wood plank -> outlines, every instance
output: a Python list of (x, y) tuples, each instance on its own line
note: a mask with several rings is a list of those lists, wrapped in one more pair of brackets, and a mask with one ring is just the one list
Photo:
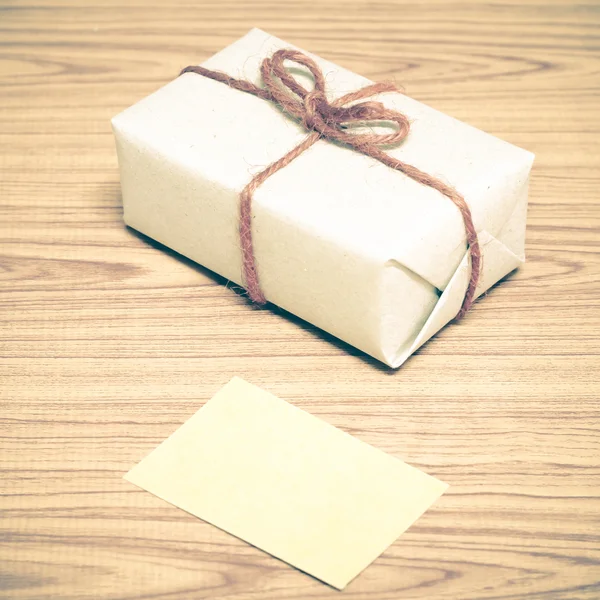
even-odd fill
[[(0, 597), (10, 599), (161, 599), (262, 600), (334, 598), (339, 593), (242, 542), (123, 482), (122, 474), (175, 429), (233, 375), (239, 375), (451, 484), (443, 498), (343, 593), (353, 600), (444, 599), (595, 599), (600, 597), (600, 221), (599, 4), (592, 2), (502, 0), (498, 2), (343, 2), (336, 0), (182, 2), (34, 0), (8, 2), (0, 7), (0, 466)], [(118, 172), (109, 118), (175, 76), (181, 67), (208, 57), (255, 25), (374, 79), (393, 78), (417, 99), (536, 153), (528, 221), (527, 265), (494, 288), (462, 323), (448, 326), (396, 373), (283, 311), (255, 311), (219, 277), (123, 226)]]

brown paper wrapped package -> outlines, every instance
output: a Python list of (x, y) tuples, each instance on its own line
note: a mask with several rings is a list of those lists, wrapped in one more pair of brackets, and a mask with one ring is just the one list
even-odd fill
[[(266, 182), (256, 191), (253, 202), (253, 229), (255, 253), (262, 289), (269, 300), (393, 367), (397, 367), (459, 312), (470, 274), (464, 226), (458, 210), (445, 196), (357, 152), (322, 139)], [(121, 175), (125, 221), (130, 226), (236, 283), (243, 283), (238, 226), (238, 195), (254, 174), (289, 151), (307, 135), (306, 130), (271, 103), (188, 72), (113, 118)], [(483, 266), (477, 292), (478, 296), (523, 262), (528, 181), (534, 155), (445, 115), (402, 94), (383, 94), (378, 100), (410, 117), (411, 133), (402, 145), (388, 153), (454, 186), (469, 203), (482, 248)], [(259, 84), (261, 60), (276, 50), (293, 46), (256, 29), (203, 63), (207, 67)], [(323, 70), (332, 99), (371, 83), (366, 79), (312, 55)], [(298, 68), (294, 74), (308, 86), (308, 75)]]

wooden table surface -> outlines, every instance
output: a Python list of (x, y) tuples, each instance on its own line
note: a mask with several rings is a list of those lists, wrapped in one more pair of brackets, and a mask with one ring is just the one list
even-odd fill
[[(0, 597), (12, 599), (162, 599), (261, 600), (338, 598), (340, 593), (241, 541), (128, 484), (121, 476), (192, 414), (230, 378), (237, 374), (356, 436), (448, 482), (452, 486), (440, 501), (342, 593), (351, 599), (600, 599), (600, 403), (600, 203), (599, 4), (545, 1), (472, 3), (297, 1), (147, 2), (9, 1), (0, 12), (0, 318), (1, 446)], [(182, 66), (203, 60), (244, 33), (254, 25), (374, 79), (396, 78), (413, 97), (536, 153), (530, 193), (526, 266), (496, 286), (462, 323), (448, 326), (396, 373), (303, 322), (274, 311), (254, 311), (217, 276), (123, 227), (117, 159), (108, 119), (175, 76)]]

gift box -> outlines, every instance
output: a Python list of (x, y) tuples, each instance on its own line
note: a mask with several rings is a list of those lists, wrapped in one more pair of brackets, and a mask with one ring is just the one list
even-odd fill
[[(460, 310), (473, 273), (463, 214), (446, 195), (339, 141), (324, 136), (261, 183), (253, 194), (251, 206), (252, 253), (264, 298), (395, 368), (452, 319)], [(256, 175), (307, 139), (309, 123), (292, 118), (276, 103), (191, 71), (185, 73), (113, 118), (121, 178), (125, 223), (137, 230), (238, 284), (245, 284), (240, 233), (240, 193)], [(390, 157), (414, 166), (461, 193), (470, 209), (482, 258), (475, 295), (480, 295), (523, 262), (528, 181), (534, 155), (450, 117), (403, 94), (394, 92), (378, 94), (374, 100), (407, 116), (411, 130), (403, 142), (384, 149)], [(294, 47), (256, 28), (202, 64), (207, 68), (262, 87), (261, 62), (279, 49)], [(335, 100), (373, 82), (307, 52), (323, 72), (327, 97), (335, 106)], [(308, 91), (314, 84), (314, 75), (302, 65), (292, 64), (288, 73)], [(369, 123), (370, 131), (378, 131), (379, 123)]]

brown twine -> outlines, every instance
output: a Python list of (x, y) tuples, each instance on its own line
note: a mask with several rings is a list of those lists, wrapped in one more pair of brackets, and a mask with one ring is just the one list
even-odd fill
[[(472, 306), (480, 273), (481, 252), (470, 209), (465, 200), (455, 189), (436, 178), (387, 154), (382, 148), (402, 142), (409, 133), (410, 124), (406, 116), (400, 112), (386, 108), (382, 103), (375, 101), (355, 102), (383, 92), (401, 92), (392, 83), (375, 83), (330, 102), (326, 99), (324, 75), (316, 63), (302, 52), (290, 49), (283, 49), (275, 52), (271, 58), (264, 58), (261, 67), (261, 74), (265, 87), (261, 88), (248, 81), (236, 79), (224, 73), (207, 69), (201, 66), (187, 66), (180, 74), (191, 72), (216, 80), (236, 89), (275, 103), (287, 113), (301, 122), (310, 133), (302, 142), (284, 156), (253, 177), (240, 194), (239, 224), (244, 284), (251, 300), (260, 305), (266, 304), (266, 299), (260, 287), (254, 252), (251, 225), (252, 197), (257, 188), (276, 172), (283, 168), (323, 137), (346, 145), (370, 157), (424, 185), (433, 188), (451, 200), (459, 210), (464, 223), (471, 262), (471, 276), (462, 305), (456, 318), (461, 318)], [(314, 89), (310, 91), (304, 88), (287, 71), (284, 65), (286, 60), (302, 65), (309, 69), (314, 79)], [(395, 126), (395, 132), (386, 134), (354, 132), (347, 125), (368, 122), (386, 122)]]

